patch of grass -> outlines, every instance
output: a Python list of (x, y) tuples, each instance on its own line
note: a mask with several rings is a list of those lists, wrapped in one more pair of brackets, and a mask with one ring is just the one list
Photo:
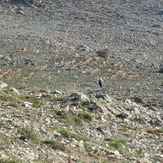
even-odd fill
[(64, 145), (64, 144), (61, 143), (57, 141), (49, 140), (45, 140), (47, 141), (43, 141), (44, 144), (49, 145), (52, 149), (57, 150), (65, 151), (66, 149)]
[(2, 158), (0, 159), (0, 163), (16, 163), (20, 162), (20, 159), (15, 156), (10, 156), (7, 158)]
[(15, 102), (16, 100), (16, 98), (12, 96), (7, 95), (5, 96), (0, 96), (0, 100), (2, 101), (9, 102)]
[(86, 151), (90, 151), (91, 149), (91, 148), (90, 144), (86, 143), (84, 143), (84, 147)]
[(92, 112), (92, 111), (97, 109), (96, 108), (94, 105), (84, 101), (80, 101), (78, 104), (78, 107), (82, 109), (86, 109)]
[(61, 129), (59, 132), (61, 135), (67, 138), (70, 138), (71, 136), (70, 132), (69, 131), (65, 129)]
[(77, 134), (73, 136), (77, 141), (79, 141), (83, 140), (84, 142), (88, 141), (88, 140), (87, 136), (81, 133), (77, 133)]
[(76, 123), (74, 124), (81, 125), (83, 124), (83, 119), (82, 118), (78, 116), (74, 116), (73, 119), (73, 121)]
[(59, 97), (58, 96), (57, 101), (61, 101), (65, 100), (65, 97)]
[(93, 117), (91, 116), (92, 115), (87, 112), (81, 112), (77, 115), (84, 120), (91, 121), (92, 121)]
[(141, 118), (136, 118), (132, 121), (140, 123), (144, 122), (145, 121)]
[(21, 100), (22, 99), (28, 102), (32, 103), (32, 107), (38, 108), (42, 106), (42, 103), (41, 103), (39, 98), (35, 96), (21, 96)]
[(150, 137), (144, 136), (140, 136), (139, 139), (152, 139)]
[(4, 92), (7, 94), (11, 94), (11, 92), (7, 89), (3, 89), (3, 93)]
[(7, 128), (7, 123), (0, 122), (0, 128)]
[(8, 137), (2, 133), (0, 133), (0, 144), (1, 148), (9, 148), (10, 146), (10, 141)]
[(121, 150), (124, 145), (126, 145), (126, 141), (122, 139), (106, 138), (106, 139), (104, 140), (109, 142), (109, 147), (112, 149)]
[(88, 141), (88, 138), (86, 137), (87, 136), (81, 133), (79, 133), (73, 134), (75, 133), (69, 133), (71, 132), (66, 129), (60, 129), (59, 132), (61, 135), (67, 138), (73, 138), (78, 141), (79, 141), (83, 140), (84, 142)]
[(20, 133), (21, 136), (20, 137), (21, 140), (27, 140), (25, 139), (30, 140), (34, 142), (37, 142), (38, 141), (38, 137), (32, 128), (26, 127), (28, 128), (24, 128), (20, 129), (19, 133)]
[(153, 134), (159, 134), (163, 133), (163, 129), (148, 129), (147, 132)]
[(123, 128), (119, 128), (119, 130), (123, 131), (127, 131), (127, 129), (134, 130), (132, 131), (137, 131), (139, 129), (131, 126), (122, 125)]
[(58, 110), (54, 112), (56, 113), (56, 115), (61, 117), (62, 116), (66, 117), (67, 116), (67, 112), (64, 110)]

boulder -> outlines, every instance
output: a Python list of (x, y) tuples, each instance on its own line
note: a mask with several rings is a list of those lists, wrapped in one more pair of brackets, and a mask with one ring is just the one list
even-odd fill
[(1, 81), (0, 82), (0, 89), (3, 89), (8, 87), (9, 85)]
[(96, 93), (95, 96), (97, 99), (101, 99), (109, 103), (113, 102), (112, 101), (112, 98), (107, 94), (106, 94), (99, 92), (100, 93)]
[(72, 97), (77, 101), (82, 101), (86, 102), (89, 101), (87, 102), (91, 101), (89, 99), (85, 94), (81, 93), (74, 93), (69, 96)]
[(108, 114), (109, 112), (108, 108), (105, 106), (106, 105), (100, 102), (96, 102), (98, 101), (94, 102), (95, 109), (96, 107), (97, 109), (96, 110), (101, 112), (105, 114)]

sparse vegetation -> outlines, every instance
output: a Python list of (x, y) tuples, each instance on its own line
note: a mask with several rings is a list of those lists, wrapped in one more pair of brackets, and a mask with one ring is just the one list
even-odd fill
[(87, 112), (83, 112), (85, 111), (81, 112), (77, 115), (84, 120), (88, 121), (92, 121), (93, 117), (91, 116), (92, 115)]
[(75, 123), (75, 124), (79, 125), (79, 126), (83, 124), (83, 119), (82, 118), (78, 116), (74, 116), (73, 119), (73, 120)]
[(21, 141), (22, 140), (30, 140), (34, 142), (37, 142), (39, 139), (37, 135), (33, 129), (29, 127), (25, 127), (27, 128), (21, 128), (19, 131)]
[(76, 133), (73, 137), (78, 141), (84, 140), (83, 141), (85, 142), (89, 140), (87, 136), (81, 133)]
[(159, 128), (157, 129), (147, 129), (147, 132), (153, 134), (162, 134), (163, 133), (163, 129)]
[(64, 145), (64, 144), (61, 143), (57, 141), (49, 140), (45, 140), (47, 141), (43, 141), (43, 143), (51, 147), (52, 149), (57, 150), (65, 151), (66, 149)]
[(71, 136), (70, 132), (69, 131), (65, 129), (62, 129), (59, 131), (61, 135), (67, 138), (70, 138)]
[(6, 158), (0, 158), (0, 163), (16, 163), (20, 162), (20, 159), (15, 156), (12, 155)]
[(109, 148), (113, 149), (112, 148), (114, 149), (121, 150), (124, 145), (126, 146), (126, 141), (122, 139), (108, 138), (107, 138), (104, 140), (109, 142)]
[(97, 110), (96, 109), (94, 105), (87, 102), (81, 101), (78, 103), (79, 108), (84, 109), (86, 109), (92, 112), (93, 110)]
[[(161, 38), (162, 34), (160, 21), (162, 17), (162, 0), (153, 1), (149, 0), (143, 1), (138, 0), (122, 1), (64, 0), (17, 0), (0, 0), (0, 32), (1, 36), (0, 49), (0, 157), (0, 163), (22, 163), (26, 162), (41, 163), (61, 162), (65, 163), (70, 162), (122, 163), (139, 162), (162, 162), (162, 118), (161, 120), (163, 102), (162, 99), (162, 64)], [(100, 89), (97, 82), (99, 76), (103, 78), (105, 82), (104, 87)]]
[(84, 143), (84, 147), (86, 151), (90, 151), (91, 149), (91, 148), (90, 144), (86, 143)]

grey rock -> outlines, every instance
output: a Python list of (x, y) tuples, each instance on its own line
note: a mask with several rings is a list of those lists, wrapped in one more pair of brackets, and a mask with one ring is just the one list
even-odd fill
[(101, 93), (96, 93), (95, 96), (98, 100), (100, 98), (109, 103), (113, 102), (112, 101), (112, 98), (107, 94)]
[(6, 61), (11, 61), (13, 60), (9, 57), (7, 56), (3, 59)]
[(89, 102), (90, 101), (88, 97), (83, 93), (74, 93), (69, 96), (72, 97), (77, 101), (83, 101), (87, 102), (88, 101)]
[(52, 92), (53, 94), (57, 94), (61, 95), (62, 93), (62, 92), (58, 90), (54, 90), (56, 91)]
[(18, 95), (22, 94), (15, 88), (11, 87), (10, 88), (9, 90), (17, 94)]
[(151, 125), (162, 126), (163, 125), (163, 121), (162, 120), (157, 118), (157, 119), (152, 120), (149, 122)]
[(4, 55), (0, 54), (0, 59), (3, 59), (4, 57)]
[(122, 119), (124, 119), (128, 118), (128, 115), (124, 113), (122, 113), (115, 116)]

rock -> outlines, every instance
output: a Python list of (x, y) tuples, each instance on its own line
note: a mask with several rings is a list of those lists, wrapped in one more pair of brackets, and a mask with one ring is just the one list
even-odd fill
[(36, 158), (36, 154), (34, 153), (35, 152), (27, 151), (24, 157), (29, 160), (34, 160)]
[(163, 68), (160, 68), (161, 69), (157, 72), (162, 73), (163, 73)]
[(120, 151), (115, 150), (117, 151), (108, 150), (107, 153), (108, 157), (111, 158), (116, 158), (120, 159), (124, 157), (118, 152)]
[(41, 89), (40, 91), (41, 93), (45, 93), (50, 94), (51, 92), (52, 91), (48, 90)]
[(138, 97), (135, 97), (133, 98), (136, 103), (140, 103), (144, 104), (145, 103), (143, 99)]
[(98, 115), (100, 116), (96, 117), (97, 120), (100, 120), (104, 122), (106, 121), (102, 115)]
[(124, 119), (128, 118), (128, 115), (124, 113), (122, 113), (115, 116), (122, 119)]
[(84, 149), (84, 141), (82, 140), (81, 139), (78, 143), (78, 147)]
[(9, 85), (1, 81), (0, 82), (0, 89), (3, 89), (8, 87)]
[(101, 93), (97, 93), (96, 92), (95, 97), (99, 99), (100, 98), (104, 100), (109, 103), (113, 102), (112, 101), (112, 99), (109, 95), (108, 97), (108, 94), (106, 94), (99, 92)]
[(12, 91), (18, 95), (20, 95), (20, 92), (15, 88), (12, 87), (8, 90)]
[(81, 93), (74, 93), (69, 96), (72, 97), (77, 101), (81, 101), (86, 102), (89, 101), (87, 102), (91, 101), (89, 99), (85, 94)]
[(108, 108), (104, 105), (106, 104), (102, 104), (101, 102), (94, 101), (96, 102), (92, 102), (94, 103), (94, 107), (97, 108), (93, 111), (95, 112), (99, 112), (97, 111), (104, 113), (104, 114), (108, 114), (109, 113)]
[(97, 127), (96, 130), (100, 132), (104, 135), (108, 134), (107, 133), (106, 129), (104, 128), (106, 127)]
[(4, 57), (4, 55), (0, 54), (0, 59), (3, 59)]
[(51, 93), (56, 94), (62, 95), (61, 94), (63, 93), (61, 91), (55, 90), (55, 91)]
[(13, 60), (9, 57), (7, 56), (3, 59), (6, 61), (11, 61)]
[(163, 125), (163, 121), (162, 120), (157, 118), (157, 119), (152, 120), (149, 122), (151, 125), (162, 126)]
[(108, 49), (104, 49), (96, 52), (98, 55), (99, 56), (105, 58), (109, 57), (108, 56), (109, 49), (108, 51)]
[(28, 102), (24, 102), (23, 101), (22, 106), (28, 107), (26, 108), (31, 108), (32, 107), (32, 103)]

